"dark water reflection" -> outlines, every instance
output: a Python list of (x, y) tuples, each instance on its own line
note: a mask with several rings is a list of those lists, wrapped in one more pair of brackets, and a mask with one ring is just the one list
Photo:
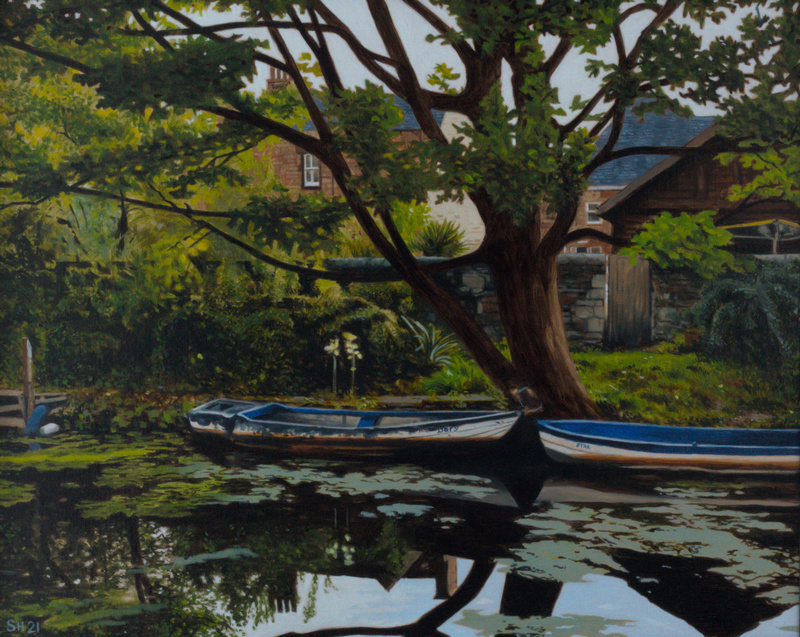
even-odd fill
[(0, 549), (2, 553), (0, 632), (78, 635), (355, 635), (512, 635), (749, 636), (776, 637), (798, 633), (798, 488), (793, 480), (769, 481), (731, 477), (712, 480), (689, 476), (605, 476), (601, 479), (490, 472), (481, 467), (436, 468), (411, 465), (383, 466), (285, 460), (266, 463), (243, 457), (208, 458), (175, 437), (100, 441), (65, 435), (48, 448), (33, 452), (20, 440), (6, 442), (0, 452)]

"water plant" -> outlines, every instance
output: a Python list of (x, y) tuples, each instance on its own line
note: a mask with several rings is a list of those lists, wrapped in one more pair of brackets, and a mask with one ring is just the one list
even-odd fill
[(353, 395), (355, 387), (355, 377), (357, 366), (357, 360), (363, 359), (363, 356), (359, 349), (357, 342), (357, 338), (354, 334), (347, 332), (343, 332), (344, 346), (346, 356), (350, 362), (351, 382), (350, 394)]
[(332, 339), (325, 348), (325, 352), (332, 357), (332, 390), (335, 395), (337, 389), (337, 361), (340, 354), (340, 341), (338, 337)]

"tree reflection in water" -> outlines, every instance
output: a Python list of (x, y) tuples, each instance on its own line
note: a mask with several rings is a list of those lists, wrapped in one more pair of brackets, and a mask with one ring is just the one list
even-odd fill
[[(798, 492), (794, 483), (729, 482), (658, 477), (652, 480), (585, 482), (548, 479), (543, 488), (535, 473), (521, 476), (477, 470), (473, 472), (407, 465), (386, 467), (319, 462), (230, 460), (215, 464), (171, 440), (86, 449), (93, 441), (66, 437), (59, 451), (45, 449), (30, 457), (13, 449), (0, 459), (0, 501), (5, 506), (0, 528), (0, 549), (5, 558), (0, 621), (35, 621), (52, 635), (311, 635), (318, 637), (345, 635), (591, 635), (606, 632), (646, 635), (629, 618), (603, 617), (603, 608), (588, 616), (553, 613), (566, 587), (591, 576), (613, 577), (647, 600), (640, 611), (656, 606), (706, 636), (735, 637), (798, 604)], [(414, 596), (415, 619), (392, 626), (371, 625), (367, 615), (347, 626), (348, 608), (324, 616), (326, 595), (345, 601), (348, 578), (377, 582), (391, 599), (398, 580), (419, 577), (431, 582), (429, 601)], [(472, 563), (465, 578), (457, 583), (455, 561)], [(502, 594), (486, 584), (502, 577)]]

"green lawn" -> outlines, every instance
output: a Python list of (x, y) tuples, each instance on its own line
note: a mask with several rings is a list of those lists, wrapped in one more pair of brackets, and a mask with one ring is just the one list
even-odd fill
[(797, 399), (790, 400), (779, 378), (756, 370), (705, 359), (694, 353), (667, 353), (654, 351), (605, 352), (577, 353), (574, 358), (581, 376), (591, 396), (605, 414), (615, 418), (665, 424), (684, 424), (702, 426), (800, 427)]
[[(725, 362), (708, 360), (695, 353), (671, 353), (663, 346), (652, 351), (634, 351), (614, 352), (592, 351), (574, 353), (574, 360), (590, 395), (607, 418), (661, 424), (705, 426), (778, 427), (800, 427), (800, 411), (796, 387), (792, 401), (780, 378)], [(491, 392), (488, 381), (471, 361), (456, 357), (451, 366), (419, 381), (416, 386), (417, 392), (437, 394)]]

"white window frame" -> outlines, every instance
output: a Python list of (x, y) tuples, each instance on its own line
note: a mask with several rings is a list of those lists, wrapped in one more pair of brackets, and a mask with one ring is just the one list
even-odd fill
[[(596, 202), (588, 202), (585, 204), (586, 208), (586, 221), (587, 225), (597, 225), (602, 224), (603, 220), (597, 215), (596, 211), (602, 203)], [(590, 214), (594, 216), (594, 220), (590, 220)]]
[(320, 187), (321, 183), (320, 176), (320, 165), (319, 160), (315, 155), (308, 153), (303, 153), (303, 170), (302, 183), (304, 188), (311, 188)]

